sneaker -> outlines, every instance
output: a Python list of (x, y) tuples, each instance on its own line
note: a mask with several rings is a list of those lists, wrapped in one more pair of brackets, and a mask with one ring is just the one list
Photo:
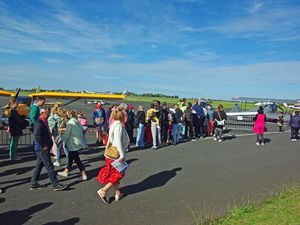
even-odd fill
[(57, 184), (53, 189), (55, 191), (60, 191), (64, 190), (69, 186), (61, 184)]
[(202, 135), (199, 139), (200, 140), (205, 138), (203, 137)]
[(214, 139), (214, 141), (217, 141), (218, 140), (215, 136)]
[(4, 192), (3, 189), (0, 188), (0, 194)]
[(58, 172), (58, 175), (65, 177), (68, 177), (68, 173), (63, 171), (62, 172)]
[(261, 144), (258, 142), (256, 142), (256, 145), (259, 146)]
[(261, 144), (262, 146), (265, 145), (263, 141)]
[(56, 161), (52, 164), (56, 167), (62, 166), (61, 165), (59, 161), (58, 161)]
[(218, 142), (222, 142), (224, 140), (220, 139), (219, 138)]
[(290, 141), (294, 142), (298, 140), (297, 139), (293, 139)]
[(155, 146), (152, 146), (152, 149), (157, 149), (159, 147)]
[(87, 176), (88, 175), (85, 174), (81, 175), (81, 180), (85, 181), (86, 179), (87, 181)]
[(115, 201), (118, 201), (122, 199), (123, 198), (123, 194), (122, 193), (119, 195), (115, 195)]
[(47, 185), (43, 185), (37, 184), (36, 185), (32, 185), (30, 186), (30, 190), (35, 190), (42, 189), (47, 187)]
[(190, 140), (193, 142), (197, 140), (195, 139)]
[(108, 204), (108, 202), (106, 196), (102, 194), (102, 189), (101, 189), (97, 191), (97, 193), (101, 199), (104, 203)]

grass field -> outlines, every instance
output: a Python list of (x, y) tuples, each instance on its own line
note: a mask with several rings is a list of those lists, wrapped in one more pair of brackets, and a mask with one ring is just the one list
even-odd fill
[(283, 191), (276, 196), (275, 197), (271, 197), (266, 200), (258, 205), (252, 204), (242, 207), (236, 207), (231, 210), (228, 215), (220, 219), (216, 219), (212, 218), (205, 222), (200, 221), (199, 217), (195, 219), (194, 217), (196, 225), (200, 225), (204, 224), (211, 225), (272, 225), (300, 225), (300, 188), (296, 187)]
[[(158, 100), (162, 102), (166, 102), (168, 104), (175, 104), (179, 102), (179, 99), (173, 98), (165, 98), (153, 97), (135, 96), (126, 96), (126, 98), (125, 98), (127, 102), (142, 102), (151, 103), (155, 101), (153, 100)], [(228, 101), (211, 101), (209, 102), (213, 107), (217, 107), (220, 103), (221, 104), (227, 109), (231, 109), (236, 102)], [(241, 109), (243, 110), (247, 110), (252, 109), (257, 107), (252, 103), (241, 103), (243, 104), (238, 103)], [(187, 102), (192, 102), (195, 100), (191, 99), (187, 99)]]

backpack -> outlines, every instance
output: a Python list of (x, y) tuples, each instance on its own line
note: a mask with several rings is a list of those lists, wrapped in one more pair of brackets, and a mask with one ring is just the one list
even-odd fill
[(94, 111), (94, 117), (93, 115), (94, 119), (94, 123), (96, 126), (103, 125), (105, 121), (104, 114), (102, 109), (99, 109)]

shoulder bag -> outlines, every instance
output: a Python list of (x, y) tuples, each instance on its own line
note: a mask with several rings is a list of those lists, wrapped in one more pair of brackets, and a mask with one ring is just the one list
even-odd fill
[(120, 156), (119, 152), (117, 148), (118, 147), (112, 146), (112, 141), (114, 136), (112, 131), (112, 138), (110, 139), (109, 140), (107, 145), (106, 146), (105, 153), (104, 151), (105, 156), (107, 156), (109, 158), (114, 159), (118, 159)]

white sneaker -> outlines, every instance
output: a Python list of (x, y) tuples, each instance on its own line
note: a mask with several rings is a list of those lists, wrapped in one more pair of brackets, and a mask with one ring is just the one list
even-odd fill
[(68, 173), (64, 172), (63, 170), (62, 172), (58, 172), (58, 175), (65, 177), (68, 177)]
[(52, 164), (56, 167), (62, 166), (61, 165), (59, 161), (58, 161), (56, 161)]
[(219, 138), (218, 142), (222, 142), (224, 140), (220, 139)]
[(261, 144), (262, 146), (265, 145), (263, 142)]
[(256, 142), (256, 145), (259, 146), (261, 144), (258, 142)]
[(290, 141), (294, 142), (298, 140), (297, 139), (293, 139)]
[(214, 137), (214, 141), (217, 141), (217, 139), (218, 138)]
[(197, 140), (195, 139), (190, 140), (193, 142), (194, 142)]
[(84, 181), (87, 180), (87, 175), (85, 174), (83, 175), (81, 175), (81, 179)]

